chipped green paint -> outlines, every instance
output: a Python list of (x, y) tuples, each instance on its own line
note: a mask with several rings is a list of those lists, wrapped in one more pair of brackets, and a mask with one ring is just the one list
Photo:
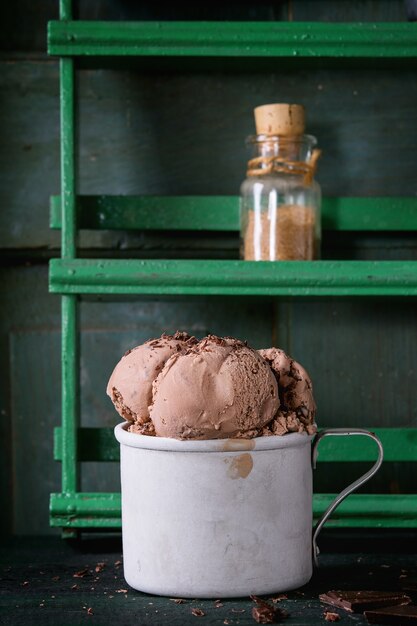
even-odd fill
[(200, 295), (327, 296), (400, 296), (417, 295), (417, 261), (290, 261), (266, 262), (218, 260), (133, 260), (79, 259), (69, 260), (53, 259), (50, 264), (50, 292), (68, 294), (145, 295)]
[(77, 310), (76, 296), (72, 295), (62, 297), (61, 307), (62, 323), (61, 351), (62, 373), (62, 431), (63, 437), (62, 460), (62, 488), (64, 492), (75, 492), (79, 486), (79, 476), (77, 442), (77, 430), (79, 422), (79, 364)]
[[(62, 326), (61, 347), (62, 379), (62, 423), (63, 443), (62, 468), (62, 488), (64, 492), (73, 493), (79, 488), (79, 467), (77, 457), (77, 430), (79, 422), (79, 391), (78, 310), (77, 295), (64, 295), (61, 301), (61, 322)], [(73, 59), (60, 59), (60, 113), (61, 135), (61, 159), (62, 221), (61, 245), (63, 259), (73, 259), (76, 255), (76, 231), (75, 159), (74, 63)], [(71, 19), (72, 0), (60, 0), (60, 19)]]
[(107, 22), (89, 21), (50, 21), (48, 31), (48, 52), (53, 55), (120, 56), (179, 56), (216, 57), (276, 57), (393, 58), (417, 57), (417, 24), (404, 22), (371, 23), (279, 22)]
[[(239, 231), (239, 197), (233, 196), (78, 196), (76, 202), (80, 228), (88, 229), (155, 230), (165, 230), (169, 224), (170, 230), (226, 231)], [(417, 198), (396, 197), (338, 198), (323, 198), (322, 207), (322, 230), (351, 231), (417, 231)], [(52, 196), (50, 227), (57, 230), (62, 227), (62, 202), (60, 196)]]

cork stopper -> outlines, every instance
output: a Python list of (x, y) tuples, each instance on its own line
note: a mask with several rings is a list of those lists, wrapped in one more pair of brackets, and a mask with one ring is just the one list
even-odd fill
[(279, 103), (259, 106), (254, 109), (256, 128), (257, 135), (270, 135), (291, 136), (304, 134), (305, 128), (305, 110), (303, 106), (298, 104), (293, 104)]

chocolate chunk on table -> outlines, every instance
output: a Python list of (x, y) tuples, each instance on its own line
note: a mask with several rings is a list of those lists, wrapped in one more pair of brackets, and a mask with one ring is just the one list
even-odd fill
[(398, 626), (405, 626), (409, 624), (417, 624), (417, 606), (413, 605), (403, 605), (399, 606), (387, 607), (383, 609), (368, 611), (364, 612), (369, 624), (376, 624)]
[(407, 578), (402, 578), (399, 582), (400, 586), (403, 591), (406, 591), (417, 592), (417, 578), (413, 577), (412, 578), (406, 577)]
[(325, 603), (336, 607), (345, 609), (347, 611), (357, 613), (362, 613), (367, 610), (375, 609), (385, 607), (390, 607), (396, 605), (406, 605), (411, 602), (411, 598), (405, 594), (401, 592), (369, 591), (340, 591), (332, 590), (319, 596), (320, 600)]

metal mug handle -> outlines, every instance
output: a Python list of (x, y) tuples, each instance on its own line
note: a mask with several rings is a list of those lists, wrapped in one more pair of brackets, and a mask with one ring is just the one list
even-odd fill
[(315, 470), (318, 453), (318, 444), (325, 436), (340, 436), (361, 435), (366, 436), (374, 440), (378, 446), (378, 456), (377, 460), (370, 470), (348, 486), (339, 494), (322, 515), (318, 521), (313, 531), (312, 543), (314, 564), (318, 567), (318, 561), (319, 549), (317, 545), (317, 538), (323, 526), (331, 514), (346, 497), (368, 481), (378, 470), (382, 463), (383, 459), (383, 447), (381, 442), (377, 436), (373, 433), (364, 429), (354, 429), (337, 428), (333, 429), (326, 429), (321, 431), (315, 436), (312, 446), (312, 465)]

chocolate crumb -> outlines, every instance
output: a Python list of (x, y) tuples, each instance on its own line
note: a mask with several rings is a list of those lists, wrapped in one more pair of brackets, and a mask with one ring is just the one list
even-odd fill
[(250, 597), (255, 603), (256, 601), (256, 606), (252, 610), (252, 616), (255, 621), (261, 624), (270, 624), (277, 623), (281, 621), (288, 616), (288, 613), (271, 605), (267, 602), (256, 596), (252, 595)]
[(270, 624), (275, 622), (275, 611), (265, 606), (258, 606), (252, 608), (252, 616), (254, 620), (258, 623), (263, 624)]
[(170, 598), (169, 597), (170, 601), (172, 601), (176, 604), (183, 604), (187, 602), (184, 599), (180, 598)]
[(128, 590), (126, 589), (119, 589), (114, 591), (117, 593), (128, 593)]
[(73, 574), (73, 577), (76, 578), (82, 578), (88, 575), (89, 573), (89, 569), (87, 568), (82, 569), (84, 570), (80, 570)]
[(341, 618), (339, 614), (334, 612), (326, 611), (324, 613), (324, 617), (326, 621), (331, 622), (335, 622), (340, 620)]
[(191, 612), (194, 616), (199, 616), (197, 617), (204, 616), (205, 616), (205, 612), (201, 609), (199, 608), (193, 608), (192, 607)]
[(219, 600), (215, 600), (214, 603), (215, 608), (220, 608), (224, 606), (222, 602)]
[(21, 583), (21, 586), (27, 586), (29, 585), (29, 581), (25, 581)]
[(105, 568), (106, 564), (103, 562), (98, 562), (95, 568), (95, 572), (101, 572)]
[(73, 590), (77, 590), (79, 588), (78, 584), (75, 584), (71, 586), (72, 591)]
[(119, 567), (122, 563), (122, 562), (123, 561), (119, 560), (115, 562), (114, 565), (115, 567)]
[(87, 614), (89, 615), (93, 615), (93, 612), (91, 607), (90, 606), (87, 610)]
[(245, 611), (245, 609), (237, 609), (233, 608), (232, 607), (231, 612), (236, 613), (244, 613)]
[(274, 604), (279, 602), (283, 600), (287, 600), (288, 598), (288, 596), (284, 594), (278, 594), (280, 595), (270, 598), (270, 599)]

